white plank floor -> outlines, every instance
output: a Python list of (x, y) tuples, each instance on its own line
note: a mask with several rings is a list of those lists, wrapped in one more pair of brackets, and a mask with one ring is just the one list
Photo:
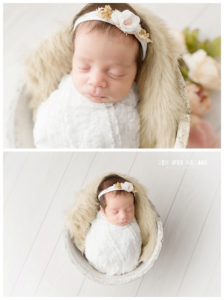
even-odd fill
[[(42, 3), (38, 4), (22, 3), (18, 4), (12, 3), (3, 5), (4, 16), (3, 25), (4, 43), (3, 48), (4, 60), (3, 58), (4, 68), (3, 80), (4, 86), (4, 129), (3, 142), (4, 148), (9, 148), (14, 147), (14, 132), (15, 110), (16, 112), (16, 127), (18, 131), (22, 129), (23, 135), (20, 131), (20, 144), (25, 144), (29, 148), (33, 148), (32, 135), (32, 121), (27, 109), (26, 99), (19, 99), (19, 95), (24, 82), (22, 78), (22, 67), (24, 59), (32, 49), (36, 47), (38, 43), (59, 30), (62, 25), (73, 19), (75, 10), (79, 4), (75, 3), (71, 4), (62, 4), (58, 3), (52, 4), (46, 4)], [(161, 3), (145, 3), (140, 5), (146, 7), (164, 20), (170, 28), (182, 30), (187, 27), (200, 30), (200, 37), (202, 40), (209, 39), (213, 39), (221, 35), (221, 4), (217, 3), (171, 3), (167, 4)], [(205, 117), (213, 126), (218, 136), (221, 137), (221, 97), (220, 92), (212, 92), (211, 95), (213, 108)], [(21, 148), (21, 145), (16, 146)], [(24, 138), (24, 131), (26, 133)]]
[[(220, 210), (220, 153), (216, 152), (189, 152), (96, 152), (58, 152), (34, 152), (4, 153), (4, 296), (69, 296), (73, 297), (130, 296), (221, 296), (220, 259), (221, 250), (220, 241), (221, 237)], [(109, 171), (125, 173), (135, 177), (148, 188), (150, 198), (160, 214), (164, 224), (164, 233), (165, 237), (161, 254), (152, 269), (141, 278), (128, 284), (117, 286), (106, 286), (97, 284), (84, 277), (70, 261), (65, 250), (62, 237), (63, 221), (63, 213), (70, 203), (75, 201), (74, 193), (87, 185), (94, 177)], [(189, 160), (197, 164), (199, 160), (207, 160), (207, 165), (185, 166)], [(183, 160), (184, 166), (171, 166), (170, 161), (177, 160)], [(161, 165), (161, 160), (168, 161), (169, 165)]]

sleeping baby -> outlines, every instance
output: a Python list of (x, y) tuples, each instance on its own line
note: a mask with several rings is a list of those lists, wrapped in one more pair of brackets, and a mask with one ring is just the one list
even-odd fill
[(96, 218), (92, 223), (85, 242), (85, 255), (91, 265), (99, 271), (108, 275), (120, 275), (134, 270), (138, 265), (141, 252), (142, 239), (140, 229), (135, 218), (135, 193), (137, 192), (131, 183), (126, 181), (125, 179), (115, 174), (104, 177), (99, 186), (97, 193), (100, 204), (100, 209), (97, 214)]
[(74, 19), (72, 30), (73, 34), (72, 39), (73, 50), (72, 71), (63, 77), (57, 89), (51, 93), (48, 99), (42, 103), (38, 109), (34, 129), (34, 143), (37, 148), (139, 148), (139, 131), (140, 125), (138, 111), (138, 103), (139, 99), (138, 88), (136, 81), (146, 54), (147, 44), (151, 41), (147, 32), (147, 25), (128, 4), (113, 3), (102, 8), (96, 3), (91, 3), (84, 7)]

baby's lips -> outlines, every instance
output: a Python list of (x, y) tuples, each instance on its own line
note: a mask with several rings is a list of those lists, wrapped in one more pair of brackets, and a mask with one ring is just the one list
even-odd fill
[(106, 96), (100, 95), (89, 94), (89, 96), (103, 98), (107, 97)]

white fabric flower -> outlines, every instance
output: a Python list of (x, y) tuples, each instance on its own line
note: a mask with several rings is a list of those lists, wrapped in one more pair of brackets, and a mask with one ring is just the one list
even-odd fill
[(131, 32), (139, 33), (141, 30), (140, 22), (140, 18), (128, 10), (126, 10), (122, 12), (115, 10), (115, 11), (111, 16), (112, 21), (116, 24), (119, 25), (121, 30), (127, 33), (133, 33)]
[(215, 61), (212, 57), (208, 56), (206, 52), (202, 49), (199, 50), (195, 52), (196, 53), (190, 54), (188, 53), (183, 55), (183, 59), (187, 65), (189, 69), (189, 71), (188, 76), (197, 83), (201, 84), (203, 87), (208, 89), (215, 90), (219, 90), (220, 88), (221, 83), (220, 74), (220, 68), (218, 62)]
[(122, 189), (123, 189), (128, 192), (131, 192), (133, 189), (133, 184), (129, 182), (123, 182), (125, 183), (121, 183), (121, 185)]
[(111, 14), (111, 18), (112, 20), (115, 24), (119, 24), (119, 20), (120, 18), (121, 12), (117, 10), (116, 10)]

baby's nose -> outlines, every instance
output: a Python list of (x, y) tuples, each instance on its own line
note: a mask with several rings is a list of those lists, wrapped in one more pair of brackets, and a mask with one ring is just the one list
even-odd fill
[(100, 72), (95, 72), (91, 74), (91, 76), (88, 81), (88, 84), (94, 87), (102, 87), (102, 88), (106, 87), (106, 80), (104, 78), (103, 74)]
[(125, 212), (121, 212), (120, 215), (121, 220), (122, 219), (126, 219), (127, 216)]

